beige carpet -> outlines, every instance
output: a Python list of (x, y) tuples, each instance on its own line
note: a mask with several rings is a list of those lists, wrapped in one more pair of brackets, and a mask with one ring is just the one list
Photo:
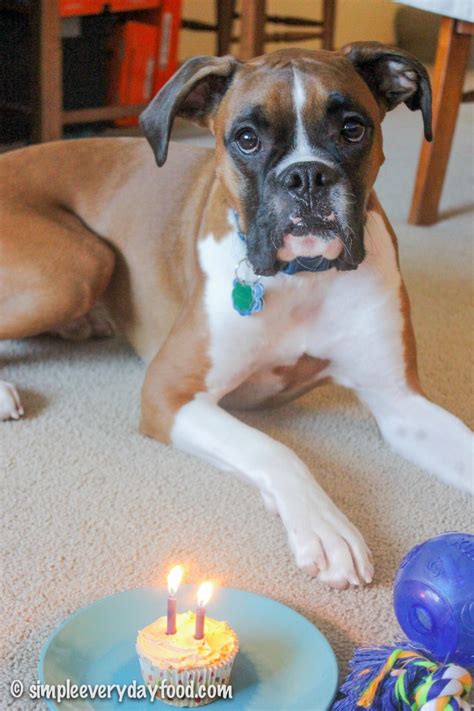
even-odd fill
[[(97, 341), (75, 345), (47, 338), (1, 344), (2, 377), (18, 384), (28, 416), (21, 422), (0, 423), (2, 490), (2, 553), (3, 577), (1, 634), (3, 679), (35, 680), (38, 651), (53, 628), (76, 609), (115, 591), (160, 583), (170, 562), (185, 561), (190, 582), (212, 575), (226, 585), (265, 594), (295, 608), (321, 628), (333, 646), (343, 671), (356, 644), (388, 642), (398, 631), (391, 607), (391, 585), (398, 561), (406, 550), (424, 538), (451, 529), (473, 530), (473, 511), (468, 497), (445, 487), (389, 451), (381, 440), (373, 420), (350, 393), (334, 387), (323, 388), (279, 410), (246, 416), (245, 420), (296, 449), (337, 503), (362, 530), (375, 555), (376, 581), (366, 589), (336, 592), (310, 580), (295, 568), (280, 521), (265, 511), (258, 494), (249, 486), (197, 460), (140, 436), (137, 431), (139, 392), (144, 372), (141, 362), (119, 341)], [(379, 180), (379, 193), (400, 238), (402, 263), (412, 300), (422, 379), (431, 398), (473, 425), (470, 359), (472, 352), (472, 168), (471, 107), (462, 108), (443, 199), (443, 220), (429, 229), (408, 227), (406, 220), (421, 132), (421, 117), (401, 109), (387, 117), (385, 131), (387, 160)], [(5, 690), (0, 701), (2, 710), (12, 703)], [(31, 708), (24, 699), (12, 708)]]

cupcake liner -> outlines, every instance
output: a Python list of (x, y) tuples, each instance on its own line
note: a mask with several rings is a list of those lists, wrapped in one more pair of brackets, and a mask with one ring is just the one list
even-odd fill
[(225, 686), (229, 684), (231, 672), (235, 657), (238, 651), (237, 646), (233, 653), (219, 663), (188, 669), (180, 670), (172, 668), (161, 668), (155, 664), (147, 657), (143, 655), (137, 650), (142, 674), (145, 684), (151, 687), (159, 687), (155, 698), (167, 704), (179, 707), (193, 707), (206, 705), (223, 697), (217, 695), (211, 697), (206, 694), (203, 698), (190, 698), (186, 697), (180, 698), (162, 693), (160, 688), (164, 682), (168, 690), (172, 688), (181, 690), (192, 687), (194, 694), (198, 694), (198, 688), (203, 686), (207, 689), (210, 685)]

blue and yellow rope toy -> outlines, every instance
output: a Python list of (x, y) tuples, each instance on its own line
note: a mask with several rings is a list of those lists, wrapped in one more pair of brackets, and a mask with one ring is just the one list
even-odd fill
[(472, 677), (466, 669), (455, 664), (439, 664), (431, 659), (421, 650), (415, 649), (407, 642), (396, 648), (386, 646), (375, 649), (358, 649), (350, 663), (351, 671), (340, 691), (342, 696), (333, 706), (332, 711), (469, 711), (471, 707), (467, 699), (472, 687)]

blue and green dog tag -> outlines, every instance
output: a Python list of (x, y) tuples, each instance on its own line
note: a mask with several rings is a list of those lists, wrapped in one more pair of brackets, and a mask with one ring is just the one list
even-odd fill
[(238, 275), (238, 271), (239, 267), (242, 262), (248, 262), (245, 258), (236, 266), (232, 292), (232, 303), (234, 308), (240, 315), (245, 316), (260, 312), (263, 308), (264, 286), (260, 283), (258, 278), (253, 283), (240, 279)]

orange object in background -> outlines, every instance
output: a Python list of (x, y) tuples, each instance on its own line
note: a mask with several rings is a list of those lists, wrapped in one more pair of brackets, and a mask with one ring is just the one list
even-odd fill
[(155, 93), (164, 85), (177, 69), (178, 61), (178, 49), (179, 33), (181, 25), (181, 0), (162, 0), (160, 8), (161, 17), (158, 30), (157, 59), (154, 78), (153, 91)]
[(61, 17), (78, 16), (94, 14), (100, 14), (103, 10), (104, 4), (104, 0), (59, 0), (59, 11)]
[(103, 12), (105, 8), (112, 12), (117, 12), (156, 8), (160, 6), (162, 0), (59, 0), (59, 11), (61, 17), (89, 15), (92, 14), (99, 14)]
[[(130, 21), (116, 28), (112, 37), (112, 55), (109, 66), (109, 101), (121, 105), (129, 105), (147, 103), (176, 70), (179, 32), (181, 21), (181, 0), (161, 0), (159, 10), (150, 14), (150, 20), (137, 22)], [(116, 126), (130, 126), (137, 125), (138, 121), (136, 117), (128, 117), (115, 120)], [(115, 0), (124, 3), (130, 0)]]
[(130, 11), (142, 9), (152, 9), (161, 6), (161, 0), (109, 0), (105, 3), (111, 12), (115, 12)]
[[(152, 98), (156, 60), (157, 46), (157, 27), (141, 22), (130, 21), (117, 27), (113, 34), (113, 54), (110, 61), (109, 88), (109, 101), (114, 104), (123, 105), (146, 103)], [(132, 126), (137, 124), (137, 117), (128, 117), (115, 120), (115, 124), (119, 126)]]

